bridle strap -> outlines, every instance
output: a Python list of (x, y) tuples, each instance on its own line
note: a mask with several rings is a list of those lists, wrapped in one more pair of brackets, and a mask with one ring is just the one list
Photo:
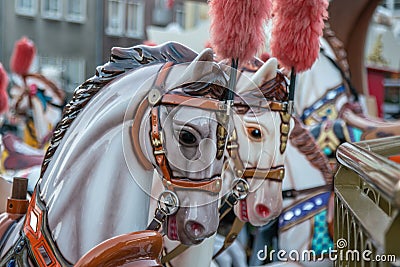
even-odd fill
[(216, 194), (220, 192), (222, 185), (222, 179), (219, 177), (206, 181), (186, 180), (181, 179), (173, 178), (172, 177), (170, 181), (166, 180), (163, 180), (163, 184), (170, 190), (183, 189), (193, 189), (200, 190), (212, 193), (216, 193)]
[(219, 256), (221, 254), (228, 248), (229, 248), (237, 238), (241, 230), (245, 224), (246, 223), (242, 221), (237, 217), (236, 217), (228, 234), (226, 235), (223, 246), (219, 249), (217, 253), (212, 257), (213, 260)]
[(323, 185), (311, 188), (303, 189), (299, 190), (293, 189), (281, 191), (284, 199), (291, 198), (295, 198), (299, 196), (304, 194), (308, 194), (323, 190), (333, 190), (332, 185), (333, 184), (325, 184), (327, 185)]
[(274, 180), (280, 182), (282, 182), (283, 178), (284, 178), (285, 170), (283, 166), (278, 166), (278, 167), (271, 169), (248, 168), (245, 169), (243, 176), (245, 179), (249, 179), (253, 178), (258, 179), (263, 179)]
[(176, 105), (179, 105), (193, 107), (207, 110), (218, 111), (225, 111), (226, 109), (226, 105), (222, 102), (210, 99), (200, 98), (194, 98), (190, 96), (181, 95), (177, 94), (172, 94), (166, 93), (168, 94), (163, 95), (161, 100), (160, 102), (161, 104), (178, 106)]
[(159, 122), (159, 114), (160, 106), (151, 108), (151, 142), (153, 149), (153, 154), (155, 158), (156, 163), (162, 173), (164, 178), (168, 181), (171, 181), (172, 174), (167, 160), (165, 154), (161, 129), (161, 126)]
[(268, 169), (252, 168), (245, 168), (242, 160), (241, 159), (238, 151), (239, 145), (237, 142), (237, 137), (236, 130), (234, 130), (231, 137), (228, 141), (227, 149), (230, 156), (233, 161), (234, 165), (234, 170), (236, 178), (253, 179), (251, 178), (262, 179), (272, 180), (282, 182), (285, 173), (285, 169), (282, 165), (275, 168)]
[(136, 114), (132, 125), (130, 131), (131, 132), (132, 144), (133, 150), (138, 159), (139, 163), (143, 166), (145, 170), (150, 170), (154, 169), (152, 164), (146, 157), (141, 150), (139, 136), (140, 126), (145, 113), (149, 105), (148, 99), (146, 97), (142, 102), (137, 109), (135, 113)]
[(262, 103), (253, 104), (244, 102), (242, 99), (237, 98), (234, 102), (234, 107), (238, 108), (241, 107), (254, 108), (258, 108), (269, 109), (270, 111), (283, 112), (287, 112), (288, 110), (288, 104), (287, 102), (269, 101), (262, 101)]
[[(163, 175), (163, 183), (168, 189), (173, 191), (178, 188), (181, 189), (192, 189), (201, 190), (213, 193), (219, 193), (222, 187), (222, 181), (220, 177), (208, 180), (187, 180), (181, 179), (174, 177), (170, 168), (168, 160), (166, 156), (166, 151), (164, 148), (164, 142), (162, 134), (162, 129), (160, 124), (159, 117), (160, 106), (156, 106), (151, 109), (151, 142), (156, 163)], [(161, 103), (165, 103), (162, 100)]]
[(219, 193), (222, 187), (222, 180), (220, 177), (204, 180), (192, 180), (176, 178), (172, 173), (166, 154), (166, 150), (164, 146), (162, 127), (160, 121), (160, 109), (161, 105), (172, 105), (174, 106), (181, 105), (204, 109), (216, 111), (225, 111), (225, 105), (219, 101), (211, 99), (196, 98), (189, 96), (167, 93), (161, 94), (164, 87), (164, 84), (172, 64), (165, 64), (161, 69), (160, 73), (156, 79), (153, 90), (159, 91), (155, 95), (160, 97), (154, 101), (154, 105), (151, 109), (151, 114), (150, 118), (151, 126), (150, 138), (156, 164), (163, 176), (163, 183), (166, 188), (173, 191), (177, 189), (192, 189), (201, 190), (213, 193)]

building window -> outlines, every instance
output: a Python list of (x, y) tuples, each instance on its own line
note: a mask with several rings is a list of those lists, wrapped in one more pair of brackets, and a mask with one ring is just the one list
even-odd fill
[(394, 3), (394, 10), (396, 11), (400, 10), (400, 0), (395, 0)]
[(167, 8), (167, 0), (155, 0), (155, 7), (153, 8), (158, 9), (163, 9)]
[(84, 22), (86, 19), (87, 1), (85, 0), (69, 0), (67, 1), (66, 14), (66, 19), (67, 21), (76, 22)]
[(105, 31), (107, 35), (121, 36), (125, 36), (139, 38), (143, 37), (144, 29), (144, 19), (145, 5), (143, 0), (108, 0), (108, 13), (108, 19), (107, 26)]
[(143, 36), (144, 20), (144, 3), (141, 1), (128, 1), (127, 6), (127, 22), (126, 35), (130, 37), (136, 37), (140, 38)]
[(106, 33), (110, 35), (122, 35), (124, 31), (125, 13), (124, 5), (124, 1), (122, 0), (109, 0), (108, 3), (108, 24), (106, 29)]
[(49, 19), (57, 19), (57, 20), (62, 18), (62, 0), (42, 0), (41, 3), (41, 7), (42, 17)]
[(37, 12), (37, 0), (16, 0), (15, 3), (15, 9), (16, 13), (20, 15), (31, 16), (35, 16)]

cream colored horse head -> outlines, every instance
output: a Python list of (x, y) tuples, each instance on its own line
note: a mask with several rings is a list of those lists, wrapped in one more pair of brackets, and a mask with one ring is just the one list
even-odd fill
[[(236, 92), (243, 103), (243, 108), (235, 103), (235, 110), (234, 123), (237, 136), (238, 153), (242, 162), (245, 175), (250, 185), (250, 192), (245, 200), (240, 201), (235, 207), (235, 213), (242, 221), (248, 221), (254, 225), (264, 225), (280, 214), (282, 207), (282, 181), (284, 173), (284, 163), (286, 143), (293, 125), (290, 114), (286, 111), (287, 91), (287, 84), (285, 78), (277, 72), (277, 60), (273, 58), (262, 65), (260, 62), (245, 69), (239, 78)], [(237, 171), (237, 164), (233, 159), (231, 175), (237, 178), (241, 176)]]

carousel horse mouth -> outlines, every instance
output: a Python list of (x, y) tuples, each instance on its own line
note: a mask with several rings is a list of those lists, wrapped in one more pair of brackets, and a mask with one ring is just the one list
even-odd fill
[(199, 244), (206, 238), (213, 234), (207, 235), (209, 236), (204, 235), (206, 230), (204, 226), (199, 223), (195, 221), (189, 221), (185, 223), (185, 229), (182, 231), (178, 229), (177, 220), (176, 216), (169, 216), (168, 220), (167, 231), (167, 235), (170, 240), (180, 241), (182, 244), (189, 245), (194, 245)]
[(265, 218), (269, 217), (270, 213), (271, 214), (270, 210), (266, 205), (262, 204), (257, 204), (255, 208), (256, 210), (256, 214), (260, 216), (260, 217), (264, 219)]

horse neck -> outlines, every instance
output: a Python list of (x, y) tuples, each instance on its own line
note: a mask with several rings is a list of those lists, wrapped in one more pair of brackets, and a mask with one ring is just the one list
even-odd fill
[[(339, 88), (342, 86), (347, 90), (345, 82), (338, 68), (334, 66), (330, 60), (320, 52), (317, 60), (314, 64), (311, 69), (299, 74), (296, 83), (297, 85), (295, 97), (295, 104), (296, 112), (300, 115), (302, 115), (306, 109), (310, 107), (319, 100), (324, 98), (329, 91), (333, 89)], [(343, 105), (350, 101), (346, 93), (342, 94), (331, 102), (335, 103), (335, 107), (339, 111)], [(322, 46), (326, 54), (335, 60), (335, 55), (327, 42), (323, 39), (321, 39)]]
[[(39, 185), (41, 197), (48, 207), (48, 225), (51, 231), (57, 233), (54, 237), (60, 250), (68, 261), (75, 262), (85, 253), (101, 242), (114, 236), (135, 231), (146, 229), (149, 206), (149, 193), (151, 189), (153, 171), (148, 170), (141, 164), (132, 149), (130, 131), (133, 119), (143, 119), (133, 116), (142, 99), (146, 97), (150, 88), (141, 88), (135, 92), (132, 88), (132, 81), (140, 85), (150, 76), (141, 74), (126, 79), (126, 76), (110, 85), (119, 88), (106, 88), (90, 101), (67, 131), (48, 166)], [(132, 101), (126, 96), (134, 96)], [(148, 138), (143, 140), (149, 142)]]
[(304, 154), (303, 154), (295, 147), (289, 141), (287, 148), (287, 154), (285, 160), (285, 177), (283, 181), (283, 190), (289, 190), (294, 189), (299, 190), (311, 188), (327, 184), (320, 170), (315, 167), (311, 163)]

